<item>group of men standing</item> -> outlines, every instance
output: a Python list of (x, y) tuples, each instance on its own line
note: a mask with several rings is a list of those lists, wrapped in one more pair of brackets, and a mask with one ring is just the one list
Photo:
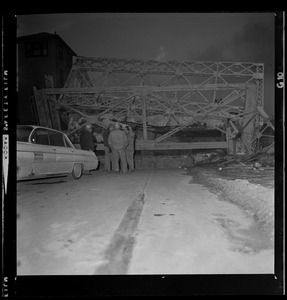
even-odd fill
[[(116, 122), (115, 124), (110, 124), (103, 134), (103, 140), (105, 155), (105, 171), (113, 171), (120, 174), (120, 169), (124, 173), (130, 172), (134, 172), (134, 153), (135, 133), (130, 126), (126, 126), (122, 129), (120, 123)], [(80, 139), (81, 149), (93, 151), (94, 148), (93, 143), (93, 139), (92, 128), (91, 124), (86, 124), (85, 128), (80, 135)], [(90, 138), (88, 137), (90, 134)]]
[(127, 173), (128, 169), (132, 172), (134, 171), (134, 144), (135, 134), (130, 126), (125, 126), (122, 131), (120, 123), (116, 122), (114, 125), (110, 124), (108, 130), (103, 136), (104, 140), (105, 156), (105, 170), (110, 172), (110, 166), (112, 163), (112, 170), (117, 173), (121, 172), (120, 171), (120, 165), (122, 173)]

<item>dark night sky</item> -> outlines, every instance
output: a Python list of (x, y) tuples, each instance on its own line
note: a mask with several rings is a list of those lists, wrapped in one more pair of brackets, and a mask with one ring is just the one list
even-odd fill
[(42, 32), (57, 33), (79, 56), (137, 59), (153, 59), (186, 61), (201, 60), (228, 61), (259, 62), (265, 63), (265, 110), (271, 118), (274, 114), (274, 27), (274, 13), (249, 13), (93, 13), (61, 14), (23, 15), (17, 17), (18, 30), (17, 35), (22, 36)]

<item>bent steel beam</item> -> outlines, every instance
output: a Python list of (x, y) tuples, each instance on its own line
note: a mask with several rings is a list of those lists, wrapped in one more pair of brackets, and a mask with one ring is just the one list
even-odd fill
[[(143, 142), (157, 144), (199, 120), (203, 120), (210, 126), (226, 133), (230, 131), (223, 126), (231, 126), (228, 120), (232, 120), (233, 131), (240, 130), (245, 124), (243, 136), (249, 152), (253, 150), (252, 144), (257, 133), (257, 124), (263, 116), (258, 111), (255, 118), (250, 121), (247, 117), (251, 101), (253, 107), (263, 107), (264, 93), (264, 64), (249, 62), (177, 61), (166, 61), (86, 57), (76, 56), (73, 60), (73, 65), (63, 88), (50, 88), (42, 89), (40, 93), (35, 91), (35, 97), (41, 102), (56, 101), (59, 105), (75, 112), (101, 127), (106, 127), (107, 123), (102, 123), (101, 117), (111, 114), (113, 118), (105, 120), (108, 122), (113, 120), (133, 122), (143, 128)], [(148, 139), (148, 129), (150, 125), (163, 126), (168, 126), (173, 129), (152, 141)], [(254, 95), (250, 97), (250, 86), (254, 86), (256, 90)], [(168, 143), (161, 143), (164, 148)]]

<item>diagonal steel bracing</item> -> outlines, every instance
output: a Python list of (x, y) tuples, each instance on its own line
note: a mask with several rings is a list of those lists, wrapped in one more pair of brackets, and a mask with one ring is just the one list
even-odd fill
[[(243, 62), (188, 61), (165, 61), (84, 57), (76, 56), (73, 61), (73, 65), (63, 88), (51, 88), (43, 89), (37, 95), (43, 97), (45, 101), (56, 101), (58, 105), (77, 112), (99, 126), (106, 127), (107, 115), (112, 115), (113, 119), (124, 120), (146, 128), (150, 126), (169, 126), (170, 131), (152, 141), (155, 144), (164, 142), (170, 137), (199, 120), (206, 122), (208, 126), (226, 133), (233, 132), (233, 137), (236, 130), (240, 131), (244, 120), (244, 115), (250, 113), (247, 108), (250, 101), (255, 103), (255, 106), (263, 107), (264, 93), (264, 67), (263, 63)], [(263, 117), (257, 110), (254, 125), (245, 126), (246, 133), (258, 138), (259, 124)], [(247, 93), (249, 89), (255, 87), (256, 91), (251, 96)], [(147, 132), (145, 133), (143, 142), (149, 143)], [(233, 120), (232, 127), (228, 121)], [(225, 126), (230, 126), (229, 132)], [(228, 133), (225, 140), (229, 140)], [(247, 146), (252, 150), (252, 145)]]

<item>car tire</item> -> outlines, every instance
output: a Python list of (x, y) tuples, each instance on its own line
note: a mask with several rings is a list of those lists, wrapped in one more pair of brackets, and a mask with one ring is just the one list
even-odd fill
[(83, 171), (82, 164), (79, 163), (75, 163), (73, 167), (72, 173), (71, 173), (73, 178), (76, 179), (80, 179), (82, 177)]

